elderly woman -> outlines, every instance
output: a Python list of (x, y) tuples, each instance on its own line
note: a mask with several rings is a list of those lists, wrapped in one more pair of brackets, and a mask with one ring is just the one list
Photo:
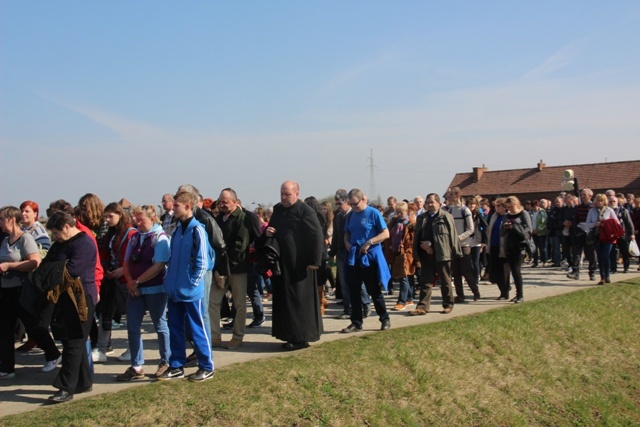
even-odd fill
[(77, 228), (75, 217), (65, 212), (57, 211), (47, 220), (47, 227), (50, 231), (54, 242), (43, 262), (43, 266), (51, 262), (66, 262), (66, 271), (72, 278), (79, 278), (82, 288), (84, 301), (75, 301), (79, 304), (86, 303), (86, 319), (83, 320), (70, 295), (66, 292), (62, 293), (55, 304), (52, 324), (53, 336), (61, 340), (63, 346), (62, 367), (52, 385), (60, 390), (48, 398), (50, 403), (59, 403), (71, 400), (74, 394), (92, 390), (92, 378), (86, 344), (94, 314), (94, 308), (98, 298), (98, 292), (95, 279), (96, 272), (97, 248), (92, 238)]
[(3, 240), (0, 246), (0, 297), (0, 380), (15, 378), (14, 329), (18, 318), (23, 316), (23, 311), (20, 307), (19, 300), (23, 285), (28, 280), (27, 273), (36, 269), (41, 262), (41, 258), (38, 247), (32, 235), (23, 231), (20, 226), (21, 218), (21, 211), (17, 208), (12, 206), (0, 207), (0, 226), (7, 235)]
[(529, 214), (522, 206), (518, 198), (514, 196), (508, 196), (505, 201), (505, 206), (507, 210), (506, 217), (503, 219), (500, 240), (500, 257), (505, 258), (509, 266), (514, 282), (516, 290), (516, 295), (510, 302), (519, 303), (524, 302), (523, 293), (523, 282), (521, 270), (527, 246), (527, 241), (531, 239), (532, 227), (531, 218)]
[[(586, 228), (599, 228), (603, 221), (611, 219), (619, 223), (618, 217), (613, 209), (608, 206), (608, 200), (606, 194), (597, 194), (594, 199), (594, 206), (588, 213), (586, 223)], [(599, 239), (596, 247), (600, 277), (599, 285), (603, 285), (606, 283), (611, 283), (610, 276), (610, 253), (614, 243)]]
[(137, 225), (139, 232), (130, 239), (124, 256), (123, 271), (128, 292), (127, 305), (127, 322), (128, 342), (132, 363), (123, 374), (116, 376), (117, 381), (127, 381), (144, 378), (143, 366), (144, 360), (141, 327), (145, 311), (149, 312), (158, 337), (160, 361), (155, 377), (161, 376), (169, 367), (170, 348), (169, 343), (169, 331), (166, 318), (167, 302), (167, 296), (164, 290), (163, 283), (170, 254), (169, 238), (163, 230), (158, 220), (153, 205), (136, 207), (133, 212), (134, 221)]

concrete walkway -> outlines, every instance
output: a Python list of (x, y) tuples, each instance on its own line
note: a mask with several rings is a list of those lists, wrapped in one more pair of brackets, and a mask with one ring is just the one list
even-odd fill
[[(44, 359), (42, 350), (35, 349), (25, 354), (18, 353), (16, 359), (16, 378), (0, 381), (0, 417), (33, 410), (45, 405), (48, 397), (56, 391), (51, 385), (58, 370), (47, 373), (40, 372)], [(123, 383), (115, 381), (115, 375), (123, 373), (130, 363), (116, 360), (127, 347), (126, 328), (114, 330), (112, 342), (115, 350), (106, 364), (96, 364), (93, 392), (75, 395), (75, 399), (111, 392), (155, 381), (150, 376), (155, 372), (159, 359), (153, 327), (149, 319), (145, 318), (143, 333), (146, 363), (145, 367), (146, 379)], [(257, 359), (296, 353), (283, 351), (281, 347), (282, 342), (271, 337), (271, 302), (265, 302), (267, 321), (262, 327), (247, 330), (243, 346), (237, 350), (215, 349), (214, 354), (215, 368), (220, 368)], [(481, 282), (480, 287), (482, 298), (477, 302), (456, 305), (452, 313), (447, 315), (440, 314), (441, 306), (439, 290), (435, 290), (431, 313), (425, 316), (408, 316), (406, 311), (390, 311), (392, 328), (442, 321), (455, 317), (514, 305), (505, 301), (495, 301), (499, 294), (497, 287), (486, 282)], [(564, 271), (557, 268), (534, 268), (524, 267), (523, 271), (525, 287), (524, 292), (525, 302), (562, 294), (595, 286), (596, 282), (587, 280), (577, 281), (567, 279)], [(364, 323), (364, 333), (343, 334), (339, 331), (351, 322), (334, 318), (342, 312), (342, 306), (331, 301), (324, 319), (324, 333), (319, 343), (312, 343), (311, 350), (320, 343), (357, 336), (379, 330), (380, 324), (374, 311)], [(612, 275), (612, 281), (619, 281), (640, 277), (634, 263), (632, 273)], [(395, 305), (396, 296), (386, 296), (388, 309)], [(223, 340), (230, 340), (230, 333), (225, 330)], [(194, 373), (197, 368), (186, 368), (186, 374)]]

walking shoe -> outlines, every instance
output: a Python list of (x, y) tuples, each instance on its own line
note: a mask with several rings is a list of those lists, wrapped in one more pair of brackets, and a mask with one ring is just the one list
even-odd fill
[(595, 281), (595, 274), (593, 273), (589, 273), (589, 280), (594, 281)]
[(524, 302), (524, 299), (521, 297), (517, 298), (514, 298), (512, 301), (516, 304)]
[(352, 323), (352, 324), (341, 330), (342, 333), (348, 333), (357, 332), (361, 332), (363, 328), (359, 327), (358, 327)]
[(611, 281), (610, 277), (606, 277), (605, 279), (605, 283), (611, 283)]
[(463, 296), (456, 296), (454, 299), (454, 303), (465, 303), (465, 297)]
[(122, 355), (118, 357), (118, 360), (121, 361), (130, 361), (131, 359), (131, 354), (128, 348)]
[(227, 343), (226, 348), (231, 350), (236, 349), (242, 346), (243, 343), (244, 342), (240, 339), (233, 338)]
[(480, 293), (478, 293), (474, 294), (474, 298), (473, 296), (474, 301), (477, 301), (481, 299)]
[(168, 380), (180, 378), (184, 378), (184, 369), (182, 368), (169, 368), (161, 375), (157, 377), (157, 380), (163, 381)]
[(294, 350), (298, 350), (302, 349), (307, 348), (309, 347), (309, 343), (305, 341), (301, 342), (288, 342), (282, 345), (283, 349), (290, 351)]
[(604, 279), (602, 279), (596, 284), (600, 285), (604, 285), (605, 283)]
[(63, 390), (60, 390), (48, 398), (48, 402), (51, 403), (63, 403), (69, 401), (73, 399), (73, 394), (70, 393)]
[(24, 343), (17, 348), (16, 351), (21, 352), (28, 352), (35, 347), (36, 347), (36, 342), (33, 340), (30, 339)]
[(15, 372), (10, 373), (0, 372), (0, 380), (9, 379), (15, 378)]
[(221, 339), (212, 339), (211, 344), (212, 342), (212, 348), (221, 348), (223, 347), (223, 343)]
[(567, 273), (567, 278), (569, 278), (575, 280), (579, 280), (579, 275), (576, 273), (569, 273), (568, 275)]
[(209, 371), (202, 369), (198, 369), (195, 373), (188, 376), (188, 380), (194, 382), (202, 382), (208, 379), (212, 379), (214, 375), (214, 371)]
[(422, 309), (417, 309), (410, 312), (409, 311), (409, 315), (413, 316), (426, 315), (428, 312), (426, 310)]
[(105, 352), (106, 355), (113, 355), (114, 351), (112, 346), (109, 345), (106, 349)]
[(347, 313), (343, 313), (337, 316), (336, 315), (336, 319), (347, 320), (345, 319), (350, 319), (351, 315), (352, 314)]
[(145, 377), (142, 367), (139, 372), (137, 371), (131, 366), (122, 374), (116, 376), (116, 380), (122, 382), (127, 382), (136, 379), (144, 379)]
[(446, 307), (440, 312), (443, 314), (448, 314), (452, 312), (453, 308), (454, 307), (448, 306), (450, 307)]
[(192, 353), (187, 356), (185, 367), (193, 367), (197, 366), (198, 362), (197, 360), (197, 356), (195, 351), (192, 352)]
[(363, 308), (363, 318), (367, 318), (370, 314), (371, 313), (371, 309), (370, 305), (364, 305)]
[(252, 321), (248, 326), (250, 328), (258, 327), (262, 325), (266, 322), (266, 320), (263, 316), (262, 318), (257, 318)]
[(393, 307), (393, 310), (397, 311), (401, 311), (405, 309), (407, 305), (399, 303)]
[(93, 363), (106, 363), (107, 361), (107, 355), (103, 352), (98, 349), (94, 349), (92, 352), (92, 359)]
[(156, 373), (155, 371), (154, 377), (157, 378), (164, 374), (169, 368), (169, 364), (165, 362), (161, 362), (158, 366)]
[(382, 331), (390, 329), (391, 325), (390, 322), (391, 321), (387, 319), (387, 320), (382, 321), (381, 325), (381, 329)]
[(59, 356), (59, 357), (51, 361), (47, 361), (41, 369), (41, 372), (49, 372), (53, 370), (57, 367), (57, 365), (61, 363), (62, 359), (62, 355)]

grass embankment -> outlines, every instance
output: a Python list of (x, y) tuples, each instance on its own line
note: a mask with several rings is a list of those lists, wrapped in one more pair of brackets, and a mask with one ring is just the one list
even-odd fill
[(309, 350), (286, 356), (237, 365), (218, 370), (214, 379), (199, 385), (180, 380), (145, 385), (114, 394), (108, 394), (2, 419), (0, 425), (182, 425), (249, 426), (272, 425), (290, 426), (321, 425), (337, 426), (462, 425), (497, 426), (539, 425), (556, 426), (583, 425), (640, 425), (640, 285), (639, 281), (610, 285), (434, 324), (392, 330), (314, 346)]

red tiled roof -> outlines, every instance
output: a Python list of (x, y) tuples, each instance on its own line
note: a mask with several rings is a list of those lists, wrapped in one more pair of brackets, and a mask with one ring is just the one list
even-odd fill
[(640, 160), (591, 164), (544, 167), (539, 172), (538, 167), (527, 169), (520, 169), (493, 171), (486, 170), (476, 182), (474, 173), (456, 173), (449, 187), (459, 186), (463, 195), (521, 194), (534, 193), (559, 192), (563, 190), (561, 182), (564, 170), (572, 168), (580, 188), (603, 189), (640, 189)]

